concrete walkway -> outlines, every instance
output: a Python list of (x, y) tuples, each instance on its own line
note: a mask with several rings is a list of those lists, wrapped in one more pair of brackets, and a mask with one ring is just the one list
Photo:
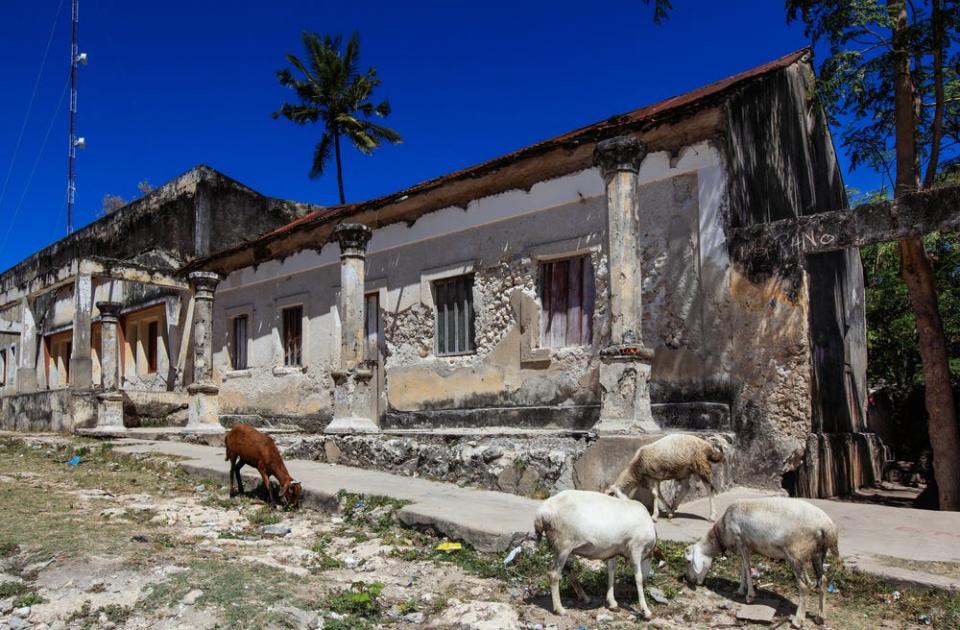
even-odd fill
[[(327, 508), (336, 508), (338, 491), (388, 496), (412, 502), (398, 512), (399, 519), (409, 526), (430, 527), (451, 538), (465, 541), (482, 551), (502, 551), (533, 535), (533, 519), (539, 501), (500, 492), (458, 487), (451, 484), (338, 465), (302, 460), (287, 460), (288, 470), (303, 483), (305, 503)], [(930, 586), (960, 591), (960, 514), (823, 500), (811, 500), (831, 516), (840, 529), (840, 550), (845, 563), (903, 584)], [(114, 441), (115, 450), (124, 453), (154, 453), (182, 457), (181, 466), (190, 473), (227, 484), (229, 467), (222, 448), (180, 442), (121, 439)], [(661, 518), (656, 526), (661, 539), (685, 542), (697, 539), (709, 529), (707, 499), (701, 499), (683, 505), (672, 520)], [(738, 488), (717, 496), (717, 507), (720, 514), (734, 499), (769, 495), (752, 489)], [(257, 472), (245, 467), (245, 478), (259, 479)]]

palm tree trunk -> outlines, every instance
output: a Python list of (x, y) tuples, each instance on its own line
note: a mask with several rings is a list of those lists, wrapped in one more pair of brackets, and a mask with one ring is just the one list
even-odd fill
[[(900, 240), (901, 276), (908, 289), (915, 316), (925, 387), (925, 401), (928, 414), (928, 430), (933, 453), (933, 461), (940, 510), (960, 511), (960, 429), (957, 424), (944, 331), (939, 311), (932, 264), (920, 238)], [(916, 146), (915, 90), (910, 72), (910, 60), (906, 42), (907, 14), (904, 0), (897, 0), (889, 5), (897, 18), (893, 32), (894, 60), (896, 180), (895, 197), (919, 189), (919, 167)]]
[(335, 144), (335, 153), (338, 179), (339, 197), (341, 205), (345, 204), (345, 200), (342, 170), (340, 138), (340, 133), (336, 131), (334, 132)]

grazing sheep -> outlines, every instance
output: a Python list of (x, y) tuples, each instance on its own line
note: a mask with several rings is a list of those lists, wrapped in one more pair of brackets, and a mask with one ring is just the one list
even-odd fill
[[(559, 586), (562, 571), (570, 553), (586, 558), (606, 560), (608, 573), (607, 604), (611, 609), (618, 606), (614, 596), (614, 587), (617, 556), (622, 556), (632, 563), (634, 569), (639, 602), (644, 618), (649, 619), (652, 615), (645, 601), (642, 579), (644, 574), (649, 574), (649, 556), (655, 551), (656, 535), (653, 523), (644, 506), (636, 502), (628, 502), (596, 492), (566, 490), (544, 501), (536, 513), (535, 528), (538, 539), (546, 536), (555, 556), (549, 573), (554, 614), (562, 615), (566, 612), (560, 601)], [(581, 602), (589, 601), (587, 596), (571, 571), (571, 584)]]
[(837, 529), (830, 517), (819, 508), (803, 500), (783, 497), (771, 497), (738, 501), (729, 506), (721, 518), (699, 542), (687, 548), (688, 576), (691, 583), (702, 584), (715, 556), (727, 551), (740, 553), (741, 561), (741, 582), (737, 594), (746, 594), (747, 603), (752, 602), (755, 596), (750, 571), (750, 555), (753, 551), (774, 559), (784, 559), (792, 566), (797, 579), (799, 599), (796, 615), (792, 621), (793, 627), (800, 627), (805, 617), (807, 592), (810, 586), (805, 566), (811, 564), (820, 589), (820, 618), (824, 619), (826, 577), (824, 571), (824, 560), (829, 551), (839, 558)]
[(257, 469), (260, 473), (272, 507), (276, 507), (269, 477), (271, 473), (278, 481), (281, 488), (281, 495), (285, 505), (293, 507), (300, 505), (302, 489), (300, 482), (293, 479), (288, 472), (281, 456), (272, 438), (245, 424), (237, 424), (230, 429), (225, 438), (226, 452), (225, 460), (231, 461), (230, 482), (230, 495), (234, 496), (234, 478), (240, 493), (244, 492), (240, 470), (243, 465), (249, 465)]
[(632, 498), (638, 487), (648, 487), (653, 495), (652, 520), (657, 521), (659, 513), (660, 482), (664, 480), (686, 480), (687, 482), (675, 500), (675, 506), (667, 506), (667, 517), (671, 519), (675, 507), (679, 505), (689, 488), (691, 478), (696, 475), (710, 489), (710, 520), (717, 519), (714, 501), (715, 490), (712, 480), (712, 464), (724, 461), (723, 451), (706, 440), (689, 434), (671, 434), (638, 449), (631, 461), (605, 492), (623, 499)]

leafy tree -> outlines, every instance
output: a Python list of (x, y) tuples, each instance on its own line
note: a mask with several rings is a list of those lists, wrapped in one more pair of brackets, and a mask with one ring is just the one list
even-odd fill
[(277, 76), (281, 84), (295, 91), (299, 104), (284, 103), (278, 111), (273, 113), (274, 119), (282, 116), (297, 124), (322, 123), (324, 128), (320, 141), (316, 144), (309, 176), (315, 178), (321, 176), (332, 151), (335, 155), (340, 203), (345, 203), (341, 155), (341, 137), (347, 138), (361, 153), (369, 155), (384, 142), (399, 143), (403, 140), (399, 133), (392, 129), (373, 122), (370, 117), (386, 117), (391, 111), (388, 101), (384, 100), (377, 104), (370, 101), (373, 91), (381, 82), (373, 66), (364, 73), (359, 72), (360, 40), (356, 31), (343, 46), (341, 35), (320, 37), (317, 33), (305, 32), (302, 37), (307, 54), (307, 64), (291, 53), (286, 55), (287, 60), (300, 76), (295, 76), (289, 67), (278, 71)]
[[(786, 0), (788, 20), (802, 20), (810, 39), (829, 43), (829, 54), (820, 67), (819, 95), (828, 119), (835, 128), (843, 122), (840, 135), (843, 146), (851, 156), (854, 167), (864, 165), (886, 174), (896, 197), (934, 185), (941, 166), (942, 152), (960, 140), (960, 83), (957, 76), (960, 58), (955, 44), (960, 36), (960, 0), (910, 0), (909, 7), (905, 0)], [(951, 387), (948, 349), (938, 302), (934, 264), (921, 238), (901, 240), (897, 245), (900, 261), (900, 270), (915, 317), (935, 471), (941, 510), (960, 510), (960, 435)]]
[[(907, 288), (900, 277), (898, 243), (882, 243), (861, 248), (860, 253), (864, 269), (868, 351), (869, 355), (868, 378), (871, 385), (890, 384), (901, 388), (920, 383), (922, 379), (921, 359), (917, 346), (917, 329)], [(938, 291), (938, 300), (944, 325), (952, 376), (960, 376), (960, 238), (955, 234), (937, 232), (924, 237), (924, 245), (932, 260)]]

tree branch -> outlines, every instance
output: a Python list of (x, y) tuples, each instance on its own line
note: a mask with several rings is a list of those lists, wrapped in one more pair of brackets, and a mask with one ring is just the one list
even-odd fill
[(933, 59), (935, 103), (934, 118), (932, 128), (931, 152), (923, 182), (923, 187), (928, 189), (934, 182), (938, 166), (940, 151), (940, 145), (943, 133), (943, 122), (945, 107), (943, 60), (944, 36), (944, 22), (942, 13), (943, 5), (943, 0), (932, 0)]

